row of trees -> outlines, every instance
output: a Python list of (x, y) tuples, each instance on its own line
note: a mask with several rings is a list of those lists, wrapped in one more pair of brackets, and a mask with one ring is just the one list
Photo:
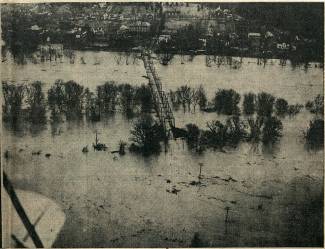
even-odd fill
[(281, 120), (273, 116), (263, 116), (265, 117), (258, 116), (254, 118), (250, 118), (246, 120), (242, 120), (239, 116), (232, 116), (224, 122), (218, 120), (207, 122), (207, 130), (201, 130), (194, 124), (187, 124), (186, 127), (187, 135), (186, 140), (189, 147), (190, 148), (200, 152), (208, 148), (218, 149), (222, 150), (224, 146), (229, 146), (236, 147), (239, 143), (244, 141), (248, 142), (257, 143), (261, 142), (265, 145), (273, 145), (282, 135), (282, 130), (283, 128)]
[[(266, 146), (270, 146), (277, 142), (282, 135), (283, 125), (280, 117), (297, 114), (304, 107), (301, 105), (289, 105), (287, 101), (281, 98), (276, 98), (269, 94), (263, 92), (257, 95), (250, 93), (244, 95), (243, 108), (243, 112), (247, 115), (244, 119), (239, 116), (240, 112), (238, 105), (240, 101), (240, 95), (233, 90), (218, 89), (214, 101), (214, 111), (231, 116), (224, 122), (217, 120), (211, 121), (207, 123), (207, 129), (201, 129), (196, 125), (191, 123), (186, 125), (186, 129), (183, 129), (183, 133), (189, 148), (199, 152), (203, 151), (208, 148), (218, 149), (222, 150), (226, 146), (236, 147), (241, 142), (250, 142), (254, 144), (262, 143)], [(131, 131), (132, 141), (131, 150), (147, 155), (160, 152), (160, 143), (163, 139), (163, 129), (157, 129), (157, 124), (154, 123), (151, 117), (142, 117), (136, 123)], [(306, 109), (313, 113), (317, 114), (316, 119), (311, 121), (310, 125), (305, 133), (306, 142), (313, 147), (319, 146), (323, 146), (324, 140), (324, 120), (318, 115), (323, 116), (323, 99), (321, 95), (318, 95), (315, 100), (306, 102)], [(182, 86), (170, 94), (173, 105), (178, 103), (183, 106), (184, 112), (187, 108), (189, 111), (193, 102), (188, 100), (197, 93), (205, 93), (201, 85), (197, 90), (186, 86)], [(206, 96), (205, 98), (205, 105), (206, 107)], [(204, 107), (199, 105), (201, 109)]]
[(65, 82), (61, 80), (57, 80), (54, 84), (47, 92), (47, 99), (43, 91), (42, 82), (37, 81), (29, 85), (15, 84), (10, 84), (7, 82), (2, 82), (4, 100), (3, 107), (3, 121), (15, 124), (22, 119), (30, 121), (36, 124), (41, 123), (45, 123), (47, 119), (46, 115), (47, 107), (50, 112), (50, 117), (52, 121), (60, 121), (64, 118), (67, 120), (77, 120), (83, 118), (84, 113), (88, 120), (97, 121), (103, 116), (113, 114), (119, 109), (128, 117), (132, 116), (134, 112), (138, 111), (142, 113), (151, 112), (153, 105), (150, 90), (147, 86), (143, 85), (139, 87), (128, 84), (117, 84), (113, 82), (106, 82), (105, 84), (98, 86), (95, 92), (91, 92), (89, 89), (84, 87), (73, 81)]
[(170, 98), (172, 105), (175, 110), (177, 110), (182, 106), (184, 113), (187, 111), (191, 111), (191, 107), (195, 111), (197, 106), (199, 106), (200, 110), (204, 110), (205, 107), (206, 109), (207, 103), (207, 99), (205, 91), (202, 85), (196, 88), (192, 88), (186, 85), (180, 87), (175, 91), (170, 90), (169, 95), (170, 93)]
[[(3, 92), (3, 100), (4, 98), (3, 107), (3, 119), (5, 122), (9, 122), (15, 125), (22, 119), (29, 121), (35, 124), (38, 123), (42, 123), (46, 122), (46, 103), (45, 96), (42, 90), (42, 82), (37, 81), (28, 86), (9, 84), (6, 82), (2, 82)], [(25, 109), (22, 108), (25, 107)]]
[[(170, 98), (173, 108), (177, 111), (181, 106), (184, 112), (195, 110), (198, 105), (201, 111), (214, 111), (219, 114), (232, 115), (239, 115), (241, 112), (239, 105), (242, 96), (233, 89), (218, 89), (211, 103), (209, 103), (204, 89), (202, 85), (196, 88), (193, 88), (187, 85), (183, 85), (175, 91), (170, 91)], [(294, 105), (290, 105), (284, 98), (277, 98), (270, 94), (264, 92), (257, 94), (250, 92), (243, 95), (242, 112), (246, 115), (252, 115), (256, 113), (261, 116), (270, 115), (273, 113), (282, 117), (286, 115), (296, 115), (304, 106), (299, 104)], [(306, 108), (314, 112), (322, 112), (318, 109), (321, 104), (321, 96), (319, 96), (314, 107), (311, 102), (306, 103)]]

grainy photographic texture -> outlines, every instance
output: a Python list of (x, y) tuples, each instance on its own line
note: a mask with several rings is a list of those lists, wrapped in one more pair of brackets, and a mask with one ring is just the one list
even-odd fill
[(323, 185), (324, 105), (323, 96), (324, 12), (323, 3), (157, 2), (110, 2), (88, 3), (70, 3), (39, 3), (1, 4), (1, 20), (2, 142), (1, 153), (3, 173), (2, 199), (3, 229), (3, 247), (245, 247), (323, 247)]

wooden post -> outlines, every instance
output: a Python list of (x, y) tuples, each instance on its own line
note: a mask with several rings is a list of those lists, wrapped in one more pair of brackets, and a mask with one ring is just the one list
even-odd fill
[(200, 168), (199, 173), (199, 175), (198, 178), (200, 182), (202, 176), (201, 175), (202, 171), (203, 163), (199, 163)]

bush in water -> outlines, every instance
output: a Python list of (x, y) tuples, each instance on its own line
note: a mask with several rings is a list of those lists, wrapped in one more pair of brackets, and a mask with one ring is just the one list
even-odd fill
[(295, 104), (297, 105), (289, 105), (288, 108), (288, 114), (291, 116), (295, 115), (299, 113), (303, 107), (303, 105), (299, 104)]
[(259, 92), (257, 99), (257, 114), (260, 116), (271, 116), (271, 115), (273, 112), (273, 108), (275, 99), (274, 96), (264, 92), (260, 93)]
[(227, 139), (227, 126), (223, 124), (219, 121), (211, 121), (207, 123), (208, 130), (203, 132), (201, 143), (202, 144), (207, 146), (208, 147), (217, 148), (221, 149), (226, 145)]
[(253, 93), (249, 93), (244, 95), (243, 108), (243, 110), (244, 114), (249, 115), (250, 115), (254, 114), (255, 110), (256, 95)]
[(316, 119), (312, 121), (311, 120), (309, 126), (305, 134), (305, 137), (308, 144), (309, 145), (313, 148), (323, 147), (324, 143), (324, 120), (322, 119)]
[(288, 113), (288, 109), (289, 107), (288, 103), (285, 99), (281, 98), (280, 98), (276, 100), (275, 105), (276, 114), (280, 116), (283, 116)]
[(307, 110), (309, 110), (311, 113), (323, 115), (324, 113), (324, 96), (319, 94), (319, 95), (315, 96), (317, 97), (312, 101), (308, 101), (305, 106)]
[(215, 110), (218, 112), (216, 113), (230, 115), (238, 114), (239, 112), (238, 104), (240, 100), (240, 95), (232, 89), (228, 90), (224, 89), (219, 89), (216, 93), (214, 100)]
[(186, 126), (187, 134), (186, 139), (187, 143), (190, 148), (194, 148), (197, 149), (199, 142), (200, 135), (200, 131), (197, 125), (193, 124), (187, 124)]

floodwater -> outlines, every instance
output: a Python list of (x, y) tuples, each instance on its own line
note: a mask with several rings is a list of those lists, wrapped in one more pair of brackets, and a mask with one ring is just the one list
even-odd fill
[[(170, 141), (168, 151), (146, 158), (129, 153), (123, 156), (109, 152), (117, 149), (120, 140), (129, 141), (131, 128), (134, 120), (127, 120), (120, 113), (106, 120), (93, 124), (84, 122), (49, 125), (37, 131), (18, 134), (4, 128), (3, 137), (3, 151), (9, 150), (11, 157), (4, 161), (4, 168), (16, 187), (20, 189), (37, 192), (55, 200), (62, 208), (66, 216), (66, 223), (53, 246), (58, 247), (189, 247), (196, 233), (196, 244), (202, 247), (243, 246), (323, 246), (323, 151), (310, 151), (305, 148), (303, 133), (313, 116), (304, 109), (299, 115), (283, 119), (283, 136), (273, 148), (266, 148), (242, 142), (237, 149), (226, 148), (226, 153), (217, 151), (207, 151), (200, 155), (188, 150), (186, 144), (182, 140)], [(269, 61), (265, 66), (256, 64), (256, 59), (244, 58), (240, 69), (233, 69), (228, 65), (206, 67), (204, 56), (198, 56), (181, 65), (181, 58), (176, 56), (170, 65), (163, 66), (156, 62), (156, 67), (165, 89), (174, 89), (183, 84), (194, 86), (203, 85), (211, 99), (217, 88), (232, 88), (240, 93), (265, 91), (288, 100), (290, 104), (304, 104), (323, 91), (323, 69), (312, 63), (310, 68), (286, 66), (280, 66), (278, 60)], [(130, 55), (128, 63), (119, 53), (102, 52), (76, 52), (75, 64), (70, 64), (68, 60), (35, 64), (15, 65), (8, 59), (2, 66), (2, 80), (28, 83), (37, 80), (45, 82), (45, 90), (57, 79), (73, 80), (93, 90), (98, 85), (110, 80), (139, 85), (146, 82), (144, 69), (141, 61)], [(195, 123), (204, 129), (207, 121), (226, 118), (213, 113), (184, 113), (180, 111), (175, 113), (176, 125), (182, 127), (189, 123)], [(85, 155), (81, 151), (84, 146), (91, 147), (96, 129), (101, 141), (109, 147), (107, 152), (90, 151)], [(198, 180), (200, 164), (202, 168), (201, 186), (189, 184)], [(87, 64), (78, 62), (82, 56)], [(31, 155), (40, 149), (41, 155)], [(50, 153), (51, 157), (45, 157), (45, 153)]]

